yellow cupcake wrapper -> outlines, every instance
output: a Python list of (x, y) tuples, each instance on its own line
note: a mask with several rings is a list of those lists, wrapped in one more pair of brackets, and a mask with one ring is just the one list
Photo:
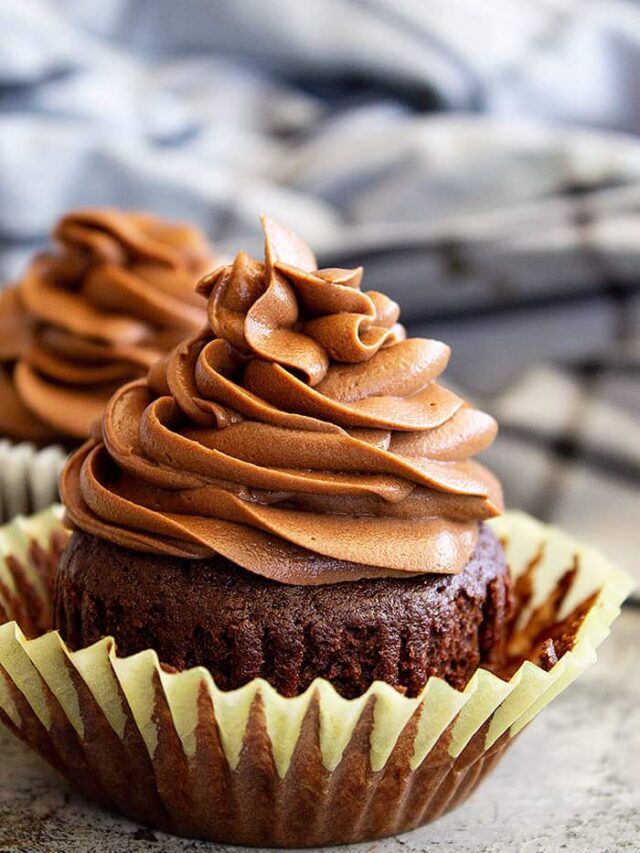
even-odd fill
[[(172, 727), (188, 767), (198, 762), (201, 748), (203, 706), (210, 709), (229, 771), (239, 771), (255, 726), (254, 718), (258, 705), (278, 780), (297, 772), (296, 755), (303, 739), (301, 732), (317, 707), (317, 739), (322, 767), (330, 779), (346, 756), (355, 754), (355, 738), (371, 708), (373, 717), (368, 729), (368, 764), (375, 779), (405, 750), (411, 771), (418, 771), (426, 762), (436, 768), (448, 760), (454, 770), (473, 753), (473, 761), (480, 769), (483, 759), (512, 739), (541, 709), (596, 660), (596, 648), (607, 634), (633, 584), (594, 550), (520, 512), (510, 512), (490, 523), (503, 543), (514, 580), (528, 571), (532, 581), (532, 595), (519, 617), (522, 624), (549, 598), (561, 578), (574, 567), (576, 572), (558, 616), (564, 618), (589, 597), (596, 596), (576, 635), (574, 644), (548, 672), (526, 660), (508, 681), (480, 668), (463, 691), (457, 691), (440, 678), (431, 678), (419, 697), (407, 698), (385, 683), (375, 682), (364, 696), (349, 700), (342, 698), (329, 683), (319, 678), (300, 697), (284, 698), (260, 678), (239, 689), (223, 692), (216, 687), (209, 672), (200, 667), (174, 674), (164, 671), (152, 649), (127, 658), (117, 658), (114, 640), (108, 638), (80, 651), (71, 652), (55, 631), (28, 640), (14, 620), (0, 626), (0, 709), (13, 727), (24, 734), (25, 705), (47, 733), (60, 724), (58, 707), (81, 745), (86, 737), (86, 697), (91, 695), (116, 738), (124, 742), (132, 719), (155, 767), (167, 735), (159, 719), (158, 690), (169, 713)], [(34, 541), (47, 550), (53, 532), (61, 529), (61, 508), (55, 507), (30, 518), (17, 518), (0, 530), (0, 608), (10, 615), (12, 596), (19, 595), (26, 577), (37, 597), (49, 594), (29, 558)], [(371, 818), (362, 817), (363, 834), (351, 833), (349, 841), (384, 831)], [(440, 800), (436, 814), (464, 795), (449, 781), (452, 792)], [(238, 837), (227, 832), (224, 839), (253, 842), (246, 832)], [(288, 836), (272, 831), (272, 843), (288, 843)], [(434, 816), (427, 809), (421, 817), (412, 816), (406, 826)], [(326, 833), (313, 836), (311, 844), (332, 838)], [(177, 818), (168, 821), (176, 831), (185, 831)], [(16, 581), (15, 561), (24, 569), (24, 576)], [(478, 782), (469, 776), (464, 783), (465, 792)], [(406, 828), (399, 816), (391, 831)], [(186, 831), (213, 836), (197, 826)], [(412, 740), (408, 753), (405, 741), (408, 731)]]

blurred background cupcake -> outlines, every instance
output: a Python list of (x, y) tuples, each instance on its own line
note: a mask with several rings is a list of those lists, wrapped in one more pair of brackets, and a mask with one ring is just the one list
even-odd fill
[(87, 440), (109, 397), (119, 385), (145, 374), (149, 367), (188, 334), (200, 328), (206, 319), (203, 299), (195, 291), (195, 283), (212, 264), (212, 254), (203, 235), (195, 229), (148, 215), (114, 209), (95, 209), (65, 215), (54, 228), (55, 247), (34, 257), (17, 281), (0, 294), (0, 425), (2, 469), (0, 476), (1, 511), (5, 518), (46, 507), (57, 497), (57, 479), (66, 451)]

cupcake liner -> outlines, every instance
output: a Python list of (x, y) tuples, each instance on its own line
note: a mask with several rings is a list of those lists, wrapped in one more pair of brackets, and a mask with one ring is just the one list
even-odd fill
[(58, 480), (67, 455), (64, 449), (58, 445), (51, 445), (40, 450), (30, 442), (15, 443), (3, 438), (0, 442), (0, 524), (20, 514), (35, 513), (45, 509), (58, 499)]
[[(550, 701), (596, 659), (595, 648), (606, 636), (632, 583), (596, 552), (521, 513), (509, 513), (491, 524), (504, 543), (514, 580), (517, 614), (511, 629), (511, 646), (516, 658), (510, 678), (479, 669), (462, 692), (433, 677), (418, 697), (409, 699), (380, 681), (359, 698), (346, 701), (325, 681), (317, 679), (301, 697), (284, 698), (260, 678), (232, 692), (221, 692), (203, 667), (177, 673), (163, 668), (152, 650), (119, 659), (111, 637), (72, 653), (55, 631), (44, 633), (51, 608), (51, 571), (66, 537), (57, 507), (32, 518), (19, 518), (0, 530), (0, 695), (0, 719), (90, 797), (141, 822), (182, 835), (260, 846), (302, 847), (367, 840), (403, 831), (433, 820), (465, 799), (488, 773), (517, 734)], [(559, 660), (550, 657), (549, 637), (553, 637)]]

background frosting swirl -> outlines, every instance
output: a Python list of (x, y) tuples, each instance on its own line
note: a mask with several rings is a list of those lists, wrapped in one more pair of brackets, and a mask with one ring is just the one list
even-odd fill
[(184, 342), (150, 370), (147, 380), (130, 383), (116, 392), (104, 413), (102, 441), (89, 441), (70, 459), (60, 484), (70, 517), (80, 528), (134, 549), (193, 558), (221, 554), (250, 571), (286, 583), (312, 584), (424, 572), (455, 573), (466, 564), (475, 546), (480, 521), (501, 512), (501, 486), (485, 468), (470, 458), (491, 444), (498, 428), (491, 418), (436, 382), (449, 360), (449, 347), (435, 340), (406, 339), (396, 304), (382, 294), (360, 290), (362, 270), (318, 270), (314, 255), (299, 239), (265, 218), (265, 262), (260, 264), (243, 254), (202, 280), (197, 290), (208, 296), (209, 328)]
[(60, 249), (36, 256), (19, 282), (3, 293), (0, 323), (0, 410), (0, 432), (10, 437), (45, 444), (57, 440), (73, 443), (88, 437), (92, 423), (99, 417), (112, 393), (122, 383), (145, 375), (150, 365), (189, 334), (201, 328), (206, 319), (204, 300), (194, 292), (195, 283), (211, 265), (211, 253), (203, 236), (194, 229), (140, 213), (103, 209), (71, 213), (61, 220), (53, 233)]

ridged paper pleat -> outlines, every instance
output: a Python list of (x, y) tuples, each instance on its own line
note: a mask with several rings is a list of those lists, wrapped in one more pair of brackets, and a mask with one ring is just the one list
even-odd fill
[(37, 512), (45, 509), (58, 499), (58, 480), (66, 458), (66, 451), (56, 444), (39, 450), (36, 446), (28, 442), (14, 443), (3, 438), (0, 442), (0, 523), (7, 521), (17, 515)]

